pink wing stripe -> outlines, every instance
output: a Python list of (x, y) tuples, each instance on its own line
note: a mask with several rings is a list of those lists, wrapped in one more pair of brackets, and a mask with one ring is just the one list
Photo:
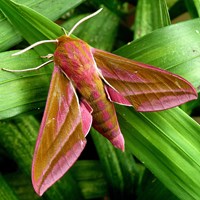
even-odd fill
[(92, 116), (91, 114), (93, 110), (92, 109), (88, 103), (86, 101), (82, 100), (80, 104), (81, 113), (82, 117), (82, 125), (84, 136), (86, 137), (92, 125)]
[(132, 104), (123, 96), (118, 92), (111, 87), (107, 85), (105, 85), (105, 89), (107, 96), (109, 100), (118, 104), (128, 106), (132, 106)]
[[(50, 187), (65, 174), (74, 163), (79, 156), (82, 151), (84, 148), (86, 144), (86, 141), (79, 141), (78, 143), (74, 144), (74, 145), (70, 151), (69, 151), (62, 157), (60, 159), (57, 163), (53, 168), (51, 173), (47, 176), (39, 189), (39, 194), (40, 196)], [(76, 159), (73, 158), (76, 157)]]

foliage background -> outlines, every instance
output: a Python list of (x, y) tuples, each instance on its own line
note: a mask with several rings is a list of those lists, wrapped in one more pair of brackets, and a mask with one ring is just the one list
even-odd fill
[[(53, 65), (36, 72), (15, 74), (0, 71), (0, 132), (1, 136), (0, 143), (0, 193), (1, 199), (85, 199), (183, 199), (200, 199), (200, 130), (199, 125), (188, 115), (199, 116), (199, 100), (188, 103), (178, 108), (155, 113), (136, 113), (133, 108), (127, 108), (120, 106), (116, 106), (120, 125), (126, 141), (126, 152), (123, 153), (115, 149), (101, 136), (92, 130), (87, 138), (88, 142), (87, 146), (80, 158), (65, 176), (41, 197), (37, 196), (32, 189), (30, 176), (33, 151), (45, 102)], [(199, 90), (200, 82), (200, 69), (199, 65), (200, 57), (200, 19), (198, 18), (200, 10), (200, 0), (140, 0), (136, 1), (104, 0), (60, 0), (56, 1), (48, 0), (14, 0), (22, 6), (14, 4), (9, 0), (1, 0), (0, 5), (1, 10), (0, 17), (0, 49), (1, 67), (14, 69), (31, 68), (45, 62), (39, 57), (53, 52), (54, 45), (43, 45), (17, 57), (11, 57), (12, 53), (27, 46), (31, 43), (47, 38), (54, 39), (63, 34), (59, 26), (44, 18), (23, 5), (27, 6), (38, 12), (69, 30), (75, 23), (86, 15), (97, 10), (100, 6), (105, 8), (102, 13), (81, 25), (73, 34), (86, 41), (94, 47), (114, 52), (125, 57), (148, 63), (169, 70), (186, 78)], [(179, 15), (184, 22), (179, 23)]]

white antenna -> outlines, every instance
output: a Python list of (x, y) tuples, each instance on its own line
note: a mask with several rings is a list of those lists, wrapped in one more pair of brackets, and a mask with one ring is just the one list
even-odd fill
[(16, 53), (12, 54), (12, 56), (16, 56), (22, 54), (27, 51), (34, 47), (35, 47), (41, 44), (48, 43), (55, 43), (59, 41), (57, 40), (41, 40), (43, 41), (39, 41), (35, 43), (20, 51)]
[(70, 31), (69, 30), (68, 36), (70, 36), (75, 29), (82, 23), (87, 20), (98, 14), (102, 11), (103, 8), (100, 8), (100, 9), (93, 13), (85, 17), (76, 23)]
[(21, 72), (34, 71), (35, 71), (43, 67), (52, 62), (54, 61), (52, 60), (50, 60), (34, 68), (23, 69), (19, 70), (12, 70), (5, 68), (1, 68), (1, 70), (9, 72), (17, 73)]

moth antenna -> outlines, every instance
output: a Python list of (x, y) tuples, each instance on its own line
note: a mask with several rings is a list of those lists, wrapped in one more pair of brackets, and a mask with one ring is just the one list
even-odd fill
[(59, 41), (57, 40), (41, 40), (43, 41), (39, 41), (35, 43), (20, 51), (16, 53), (12, 54), (12, 56), (16, 56), (22, 54), (27, 51), (41, 44), (48, 43), (56, 43)]
[(67, 32), (66, 31), (63, 27), (61, 27), (64, 33), (64, 34), (68, 36)]
[(100, 8), (100, 9), (93, 13), (85, 17), (76, 23), (73, 27), (69, 32), (67, 35), (70, 36), (75, 29), (82, 23), (87, 20), (93, 17), (101, 12), (103, 8)]
[(9, 72), (18, 73), (18, 72), (22, 72), (35, 71), (43, 67), (52, 62), (54, 61), (52, 60), (50, 60), (34, 68), (31, 68), (19, 70), (12, 70), (4, 68), (1, 68), (1, 70)]

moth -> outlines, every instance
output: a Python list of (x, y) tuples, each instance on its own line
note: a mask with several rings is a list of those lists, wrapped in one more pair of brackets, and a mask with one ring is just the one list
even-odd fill
[(13, 72), (36, 70), (51, 62), (54, 62), (54, 68), (45, 109), (38, 136), (35, 149), (32, 166), (32, 181), (34, 189), (38, 195), (42, 195), (47, 189), (64, 175), (77, 159), (83, 150), (86, 144), (86, 136), (92, 126), (101, 134), (105, 137), (116, 147), (124, 151), (124, 139), (119, 126), (114, 105), (116, 103), (128, 106), (133, 106), (136, 111), (145, 112), (159, 111), (171, 108), (197, 98), (197, 94), (195, 88), (185, 79), (177, 75), (161, 69), (100, 50), (92, 47), (85, 42), (79, 39), (70, 37), (71, 34), (79, 24), (99, 13), (101, 9), (96, 12), (84, 18), (77, 23), (68, 34), (62, 36), (55, 40), (46, 40), (38, 42), (15, 54), (16, 55), (23, 53), (36, 46), (48, 42), (56, 43), (56, 49), (53, 55), (49, 54), (47, 58), (54, 58), (34, 69), (16, 70), (3, 69)]

